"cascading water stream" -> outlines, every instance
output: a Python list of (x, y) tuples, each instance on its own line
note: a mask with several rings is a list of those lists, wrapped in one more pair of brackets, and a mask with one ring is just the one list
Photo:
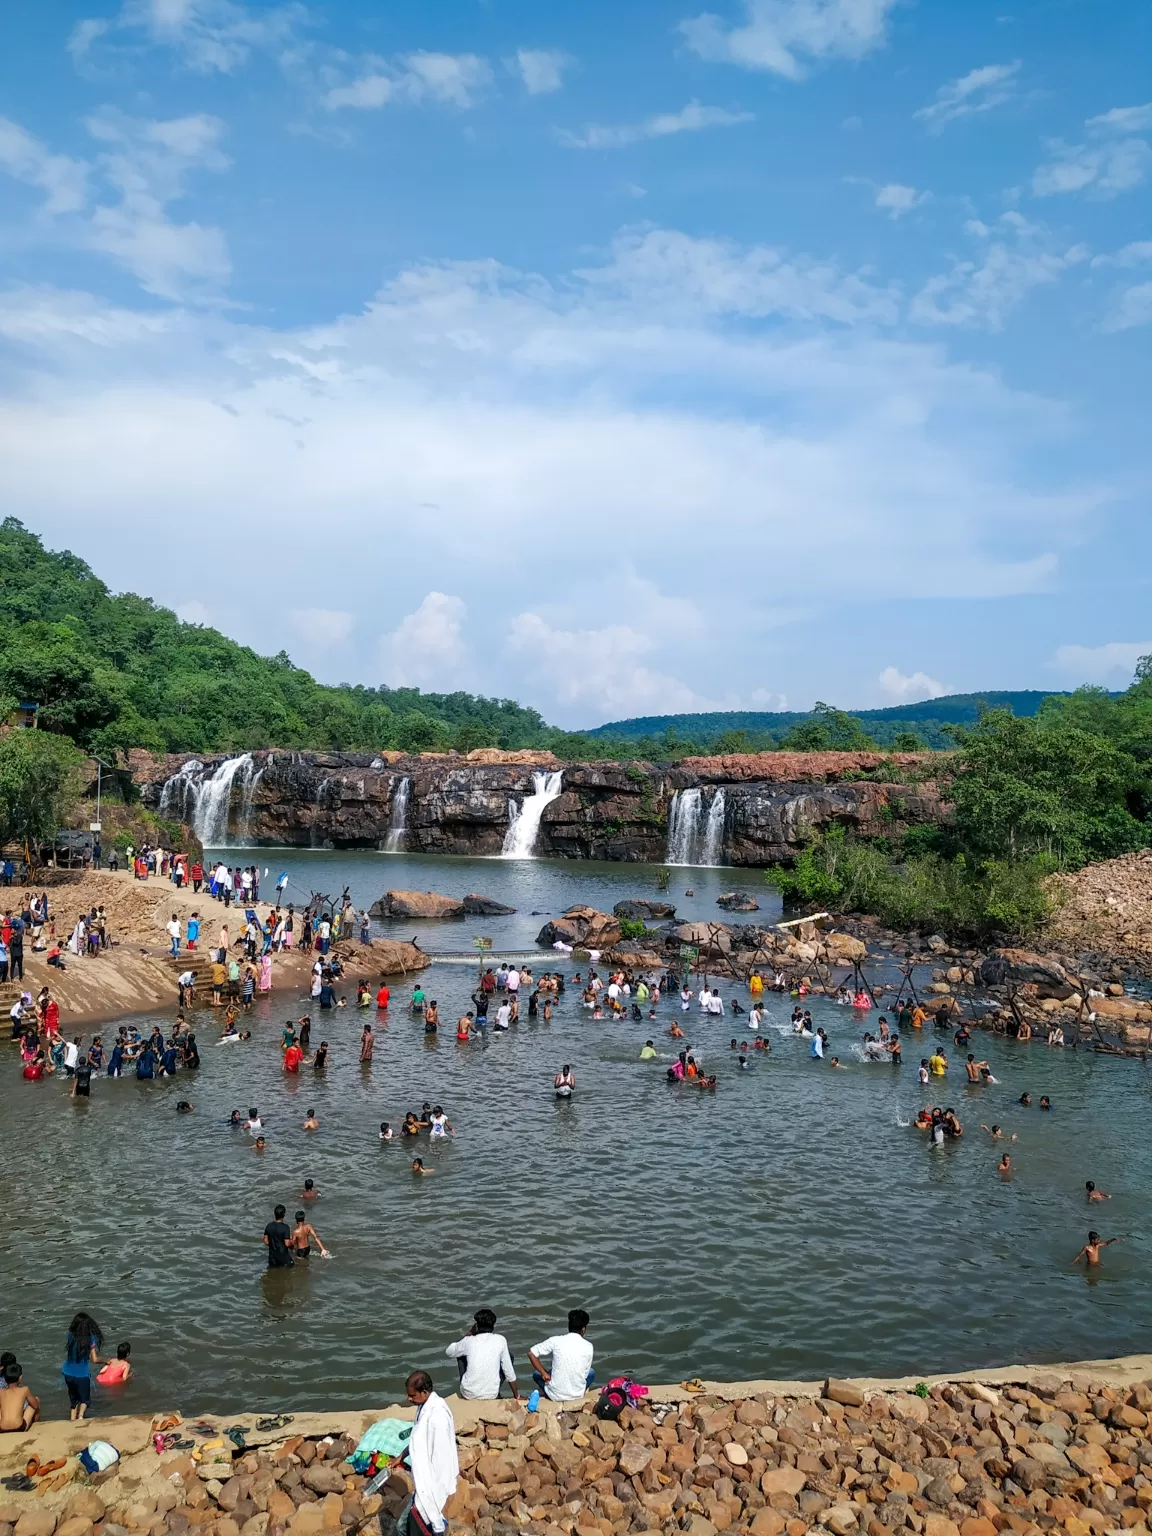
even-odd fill
[(225, 847), (229, 844), (228, 830), (233, 787), (238, 777), (242, 787), (246, 789), (256, 766), (250, 753), (223, 761), (209, 777), (200, 780), (191, 786), (192, 811), (191, 826), (205, 848)]
[(669, 832), (666, 858), (668, 863), (675, 866), (687, 866), (694, 863), (693, 855), (696, 843), (702, 796), (699, 787), (678, 791), (674, 794), (669, 813)]
[(182, 821), (190, 823), (191, 813), (189, 802), (195, 805), (195, 796), (200, 777), (203, 773), (203, 763), (195, 759), (190, 759), (181, 766), (176, 774), (167, 779), (162, 787), (158, 807), (159, 816), (175, 815)]
[(513, 859), (533, 858), (542, 814), (547, 805), (562, 793), (562, 770), (553, 773), (533, 772), (533, 792), (518, 803), (510, 798), (509, 805), (510, 823), (504, 840), (501, 857)]
[(671, 866), (719, 866), (723, 860), (723, 842), (726, 808), (725, 790), (718, 787), (714, 792), (705, 817), (703, 791), (699, 786), (675, 792), (670, 808), (666, 861)]
[(407, 817), (411, 786), (411, 778), (405, 775), (397, 783), (393, 792), (390, 811), (390, 828), (386, 838), (384, 852), (395, 853), (403, 851), (405, 835), (407, 830)]
[(717, 788), (714, 793), (707, 819), (700, 858), (700, 863), (705, 866), (719, 866), (723, 860), (723, 840), (726, 802), (724, 788)]

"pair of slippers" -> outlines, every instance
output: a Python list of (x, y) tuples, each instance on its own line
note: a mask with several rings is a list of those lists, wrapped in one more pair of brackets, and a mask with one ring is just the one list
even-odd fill
[(0, 1484), (14, 1492), (29, 1492), (34, 1490), (36, 1485), (24, 1472), (0, 1477)]
[(256, 1427), (257, 1432), (269, 1432), (286, 1426), (295, 1420), (292, 1414), (278, 1414), (257, 1420)]
[(25, 1474), (28, 1478), (43, 1477), (58, 1471), (66, 1465), (66, 1458), (58, 1458), (51, 1461), (42, 1463), (37, 1456), (32, 1456), (26, 1464)]

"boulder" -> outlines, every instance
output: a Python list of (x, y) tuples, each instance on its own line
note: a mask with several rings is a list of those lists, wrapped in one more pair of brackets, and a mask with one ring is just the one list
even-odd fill
[(513, 915), (516, 909), (479, 894), (470, 893), (463, 896), (462, 903), (465, 914), (473, 916), (484, 916)]
[(560, 940), (575, 947), (604, 950), (620, 942), (622, 935), (619, 921), (616, 917), (586, 906), (578, 905), (569, 908), (563, 916), (549, 921), (540, 931), (536, 939), (539, 944), (551, 945)]
[(722, 894), (716, 898), (717, 905), (723, 909), (729, 911), (748, 912), (761, 910), (759, 904), (749, 893), (732, 891)]
[(381, 918), (447, 919), (463, 917), (466, 911), (464, 901), (432, 892), (421, 892), (401, 890), (388, 890), (370, 907), (370, 916)]
[(724, 953), (730, 952), (732, 947), (732, 931), (726, 924), (706, 922), (686, 922), (672, 930), (674, 938), (684, 944), (693, 945), (705, 949), (709, 947)]
[(1054, 987), (1064, 989), (1068, 988), (1068, 977), (1062, 965), (1053, 958), (1022, 949), (1002, 948), (991, 951), (981, 963), (980, 978), (985, 985), (1022, 984), (1033, 984), (1043, 988)]
[(621, 901), (615, 904), (613, 912), (616, 917), (634, 920), (669, 920), (675, 918), (676, 913), (674, 905), (665, 902), (643, 898), (635, 898)]
[(868, 952), (864, 942), (850, 935), (838, 932), (831, 932), (824, 937), (824, 943), (829, 953), (829, 959), (836, 961), (849, 962), (863, 960)]

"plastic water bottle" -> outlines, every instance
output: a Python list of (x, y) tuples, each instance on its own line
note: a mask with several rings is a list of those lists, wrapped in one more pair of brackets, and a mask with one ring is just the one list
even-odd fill
[(538, 1409), (540, 1398), (540, 1390), (534, 1388), (527, 1401), (527, 1411), (534, 1414)]

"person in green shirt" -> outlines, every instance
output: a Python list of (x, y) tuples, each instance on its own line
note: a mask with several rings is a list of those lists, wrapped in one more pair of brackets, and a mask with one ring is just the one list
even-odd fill
[(652, 1040), (647, 1040), (641, 1051), (639, 1060), (643, 1061), (655, 1059), (657, 1054)]
[(411, 1002), (411, 1011), (415, 1014), (424, 1014), (426, 998), (422, 988), (418, 982), (413, 991)]

